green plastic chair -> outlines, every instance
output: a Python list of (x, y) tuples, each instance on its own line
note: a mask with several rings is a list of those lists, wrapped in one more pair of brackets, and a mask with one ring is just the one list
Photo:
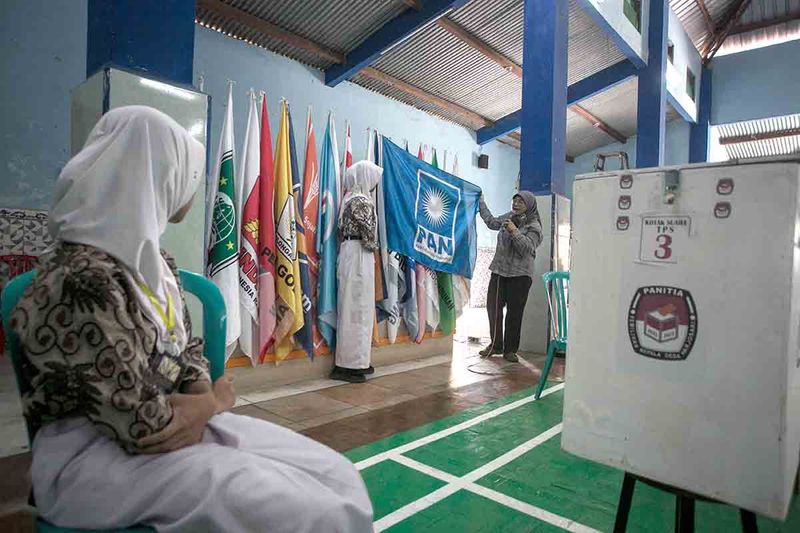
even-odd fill
[[(181, 282), (185, 291), (191, 293), (199, 299), (203, 306), (204, 354), (210, 364), (211, 379), (215, 381), (224, 374), (225, 361), (226, 313), (225, 303), (219, 290), (215, 284), (198, 274), (181, 269), (179, 273)], [(35, 271), (30, 271), (14, 278), (7, 283), (2, 293), (0, 307), (2, 315), (6, 341), (6, 348), (11, 360), (18, 386), (22, 391), (20, 367), (21, 354), (19, 340), (10, 327), (10, 315), (35, 275)], [(36, 529), (38, 533), (101, 533), (96, 530), (73, 529), (56, 526), (37, 518)], [(104, 530), (103, 533), (154, 533), (152, 528), (138, 526), (124, 529)], [(26, 420), (29, 439), (29, 444), (33, 442), (34, 435), (29, 421)]]
[(544, 368), (534, 398), (539, 399), (543, 390), (552, 366), (556, 351), (566, 351), (567, 345), (568, 317), (568, 289), (570, 276), (569, 272), (548, 272), (543, 275), (544, 283), (548, 298), (552, 327), (552, 339), (549, 343)]

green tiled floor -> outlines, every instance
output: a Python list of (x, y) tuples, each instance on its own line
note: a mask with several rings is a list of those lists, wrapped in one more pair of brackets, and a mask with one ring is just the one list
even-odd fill
[(456, 476), (462, 476), (542, 433), (560, 422), (563, 402), (563, 392), (557, 392), (543, 401), (530, 403), (428, 445), (404, 454), (413, 459)]
[(393, 533), (446, 532), (514, 533), (531, 532), (541, 533), (560, 532), (560, 529), (475, 494), (462, 490), (385, 531)]
[(375, 520), (379, 519), (393, 511), (400, 508), (413, 501), (423, 497), (446, 484), (444, 482), (399, 464), (391, 460), (387, 460), (365, 469), (361, 473), (370, 492), (370, 496), (373, 502)]
[[(479, 485), (564, 518), (600, 531), (612, 531), (623, 472), (562, 452), (558, 435), (476, 481)], [(449, 475), (461, 477), (558, 424), (561, 419), (563, 392), (556, 392), (538, 401), (526, 404), (408, 452), (403, 455)], [(494, 501), (462, 489), (407, 518), (387, 530), (393, 532), (496, 532), (557, 531), (561, 529)], [(373, 501), (376, 521), (445, 486), (445, 482), (388, 459), (364, 469), (362, 473)], [(427, 436), (531, 395), (533, 390), (527, 390), (349, 452), (348, 456), (356, 462)], [(662, 533), (674, 531), (674, 497), (638, 482), (627, 531)], [(698, 503), (696, 515), (697, 532), (740, 532), (738, 510), (725, 505)], [(785, 524), (759, 517), (761, 532), (800, 532), (800, 499), (795, 499)]]

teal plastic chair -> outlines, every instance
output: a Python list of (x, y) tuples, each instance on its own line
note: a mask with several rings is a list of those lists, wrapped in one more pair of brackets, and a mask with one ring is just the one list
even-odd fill
[(549, 343), (544, 367), (535, 394), (536, 400), (540, 397), (543, 390), (555, 356), (556, 351), (566, 351), (567, 345), (568, 317), (568, 289), (570, 276), (569, 272), (548, 272), (543, 275), (544, 283), (548, 298), (552, 327), (552, 339)]
[[(224, 300), (216, 285), (201, 275), (180, 269), (179, 273), (184, 290), (197, 297), (203, 305), (203, 320), (204, 354), (210, 364), (211, 379), (215, 381), (224, 374), (225, 361), (226, 311)], [(20, 365), (21, 353), (18, 339), (9, 326), (10, 315), (35, 275), (35, 271), (31, 271), (16, 277), (8, 282), (3, 290), (0, 302), (6, 341), (6, 350), (11, 360), (18, 386), (21, 390), (21, 380)], [(39, 518), (35, 526), (38, 533), (101, 533), (96, 530), (72, 529), (55, 526)], [(134, 527), (126, 529), (104, 530), (104, 533), (153, 533), (154, 529), (147, 527)], [(26, 420), (28, 430), (29, 442), (32, 443), (34, 436), (30, 423)]]

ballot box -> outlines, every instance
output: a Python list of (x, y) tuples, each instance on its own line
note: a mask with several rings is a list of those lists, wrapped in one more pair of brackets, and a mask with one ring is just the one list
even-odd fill
[(800, 452), (800, 185), (800, 158), (789, 158), (598, 173), (579, 176), (574, 183), (569, 330), (562, 447), (573, 454), (777, 519), (784, 519), (792, 496)]

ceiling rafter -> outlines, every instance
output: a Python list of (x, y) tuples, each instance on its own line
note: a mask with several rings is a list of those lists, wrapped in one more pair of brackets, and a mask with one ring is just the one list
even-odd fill
[(701, 54), (703, 58), (704, 63), (708, 63), (714, 56), (751, 2), (751, 0), (738, 0), (731, 7), (722, 20), (716, 27), (716, 29), (710, 40), (707, 41)]
[[(436, 23), (441, 27), (504, 69), (520, 78), (523, 76), (523, 68), (519, 65), (461, 26), (447, 17), (443, 17)], [(626, 143), (627, 137), (590, 112), (579, 105), (572, 105), (568, 109), (586, 120), (595, 127), (621, 143)]]
[(766, 28), (776, 25), (793, 21), (794, 20), (800, 20), (800, 10), (797, 10), (778, 17), (745, 24), (739, 24), (734, 27), (728, 35), (734, 35)]
[(251, 29), (295, 47), (316, 55), (321, 58), (337, 64), (343, 64), (347, 61), (345, 55), (318, 44), (306, 38), (286, 30), (270, 22), (225, 3), (220, 0), (196, 0), (197, 6), (239, 23)]
[(763, 132), (727, 137), (721, 137), (718, 142), (722, 145), (726, 145), (743, 143), (788, 137), (800, 135), (800, 128), (792, 128), (788, 129), (767, 132)]

